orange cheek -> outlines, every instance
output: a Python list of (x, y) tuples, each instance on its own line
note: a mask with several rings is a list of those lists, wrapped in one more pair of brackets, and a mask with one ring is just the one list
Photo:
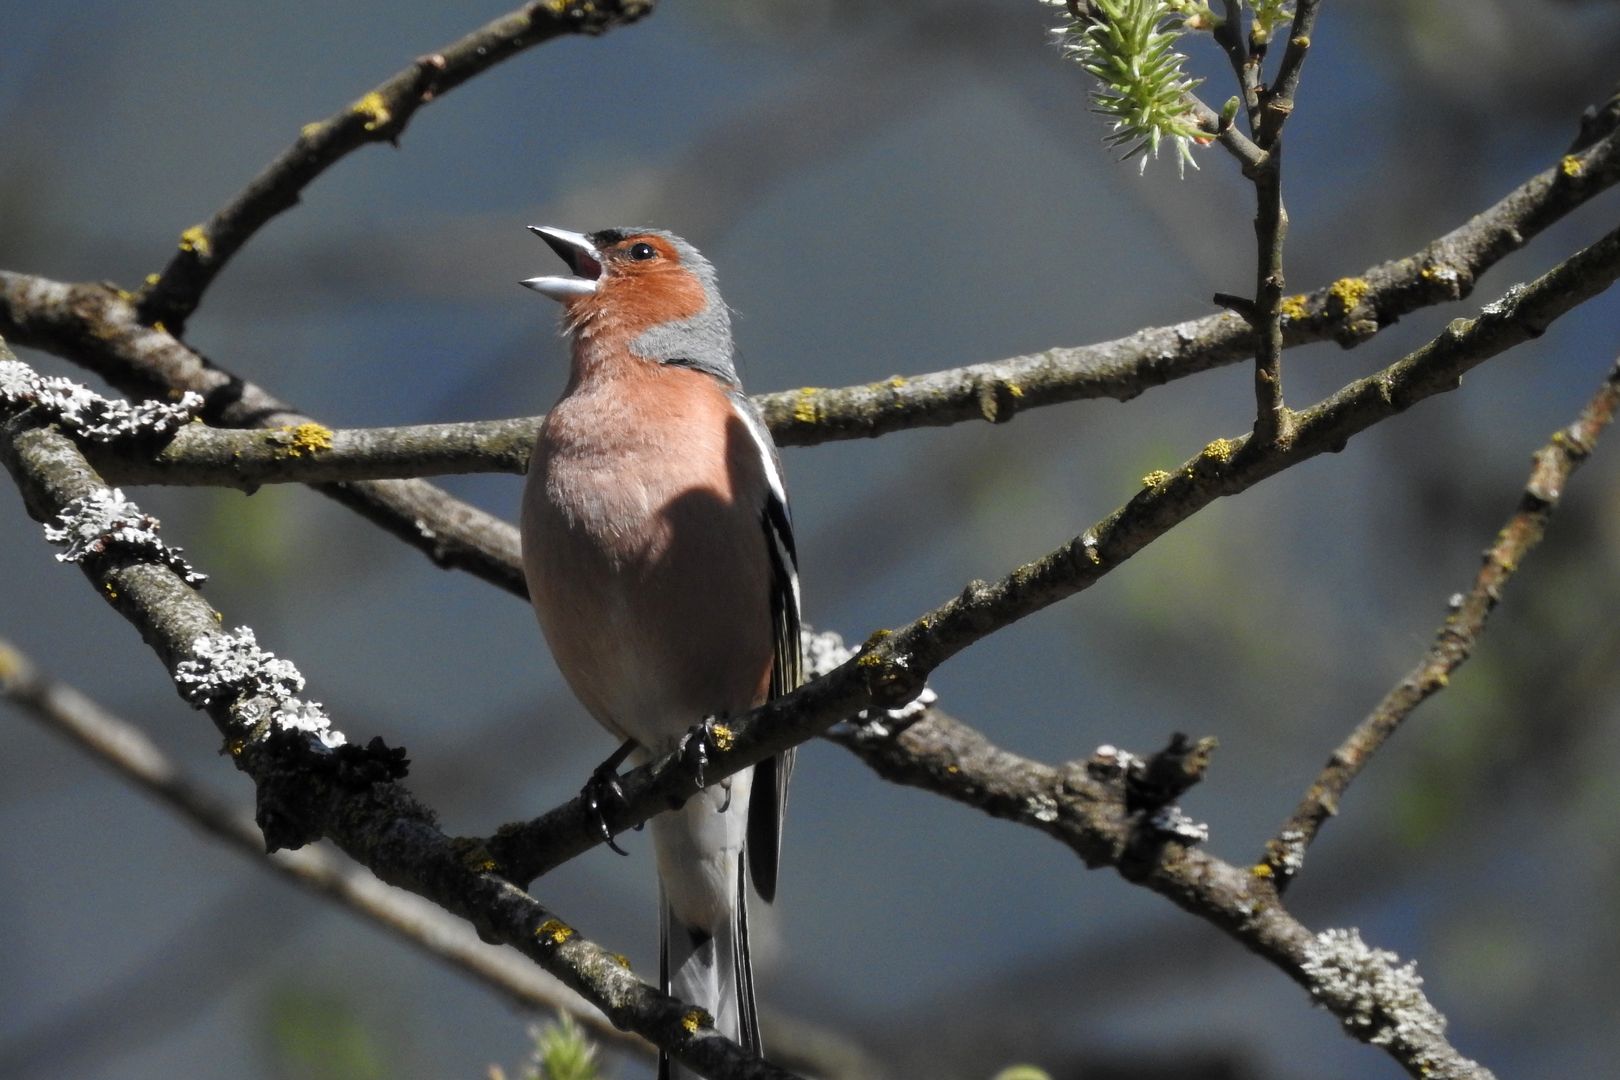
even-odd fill
[(607, 311), (631, 333), (638, 333), (664, 323), (689, 318), (702, 312), (705, 306), (705, 298), (701, 285), (688, 273), (677, 271), (661, 271), (635, 275), (614, 283), (603, 297)]

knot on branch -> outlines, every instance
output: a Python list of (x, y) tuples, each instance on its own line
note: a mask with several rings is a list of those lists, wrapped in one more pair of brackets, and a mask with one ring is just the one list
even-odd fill
[[(862, 709), (848, 720), (856, 726), (858, 735), (886, 738), (908, 726), (937, 701), (937, 694), (924, 684), (919, 692), (907, 701), (885, 708)], [(801, 630), (801, 649), (806, 677), (810, 680), (826, 675), (863, 652), (865, 645), (852, 649), (845, 644), (841, 635), (834, 631), (821, 631), (805, 628)]]
[(1136, 759), (1136, 767), (1127, 771), (1125, 776), (1126, 808), (1132, 812), (1155, 811), (1172, 803), (1203, 778), (1218, 743), (1214, 736), (1195, 740), (1177, 731), (1166, 748), (1144, 759)]
[(1021, 399), (1024, 395), (1023, 388), (1013, 380), (997, 377), (989, 377), (981, 380), (977, 388), (977, 397), (980, 413), (987, 422), (997, 424), (1008, 422), (1017, 414)]
[(1087, 763), (1087, 770), (1094, 779), (1116, 782), (1121, 788), (1121, 799), (1130, 821), (1130, 834), (1117, 863), (1121, 874), (1133, 881), (1145, 877), (1156, 863), (1166, 842), (1173, 840), (1184, 845), (1195, 845), (1208, 839), (1208, 826), (1189, 818), (1174, 802), (1203, 777), (1218, 742), (1211, 736), (1196, 740), (1176, 732), (1166, 748), (1144, 759), (1132, 753), (1109, 746), (1100, 747)]
[(282, 729), (271, 732), (252, 749), (252, 770), (256, 784), (256, 821), (264, 838), (267, 852), (297, 848), (322, 838), (329, 804), (334, 793), (366, 791), (375, 785), (404, 778), (410, 765), (403, 747), (390, 747), (378, 736), (364, 746), (347, 743), (331, 749), (321, 748), (296, 730)]
[(897, 646), (895, 633), (885, 628), (874, 632), (856, 652), (856, 666), (862, 674), (865, 686), (874, 703), (884, 710), (899, 709), (918, 699), (926, 689), (924, 677), (913, 669), (910, 654)]

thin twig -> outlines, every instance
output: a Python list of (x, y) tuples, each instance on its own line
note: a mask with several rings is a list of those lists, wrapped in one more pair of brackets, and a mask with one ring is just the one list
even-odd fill
[(1258, 130), (1258, 114), (1260, 102), (1257, 68), (1251, 61), (1247, 41), (1243, 31), (1242, 4), (1237, 0), (1222, 0), (1222, 17), (1212, 31), (1212, 37), (1225, 53), (1239, 85), (1240, 96), (1252, 134)]
[(1283, 399), (1281, 363), (1284, 346), (1281, 306), (1285, 288), (1283, 252), (1289, 222), (1281, 191), (1282, 145), (1275, 143), (1269, 149), (1265, 166), (1253, 175), (1257, 206), (1255, 224), (1257, 251), (1254, 308), (1251, 322), (1255, 337), (1254, 389), (1256, 400), (1255, 438), (1262, 443), (1284, 442), (1290, 437), (1292, 418)]
[(140, 319), (147, 324), (162, 322), (178, 336), (209, 285), (230, 259), (255, 232), (276, 215), (296, 205), (303, 189), (333, 164), (360, 146), (376, 142), (395, 143), (418, 108), (499, 62), (533, 46), (565, 35), (598, 34), (641, 18), (650, 11), (657, 0), (560, 0), (530, 3), (491, 22), (437, 52), (422, 57), (328, 119), (305, 126), (297, 141), (210, 219), (183, 232), (177, 253), (139, 299)]
[(1263, 147), (1273, 147), (1280, 137), (1282, 128), (1293, 111), (1302, 68), (1310, 47), (1320, 0), (1298, 0), (1288, 42), (1271, 87), (1265, 95), (1255, 140)]
[(1343, 795), (1365, 766), (1419, 705), (1448, 684), (1451, 674), (1469, 659), (1483, 632), (1487, 620), (1524, 558), (1539, 544), (1570, 476), (1588, 457), (1620, 404), (1620, 364), (1617, 360), (1599, 388), (1570, 426), (1557, 432), (1533, 457), (1534, 464), (1515, 512), (1484, 553), (1482, 566), (1469, 593), (1455, 596), (1450, 611), (1421, 661), (1396, 684), (1336, 750), (1299, 805), (1267, 846), (1264, 861), (1282, 891), (1302, 865), (1304, 855), (1328, 817), (1337, 813)]
[(1276, 87), (1259, 89), (1258, 72), (1265, 51), (1242, 49), (1236, 4), (1228, 4), (1228, 19), (1221, 27), (1249, 107), (1250, 128), (1256, 143), (1266, 156), (1261, 168), (1244, 170), (1256, 189), (1255, 227), (1257, 252), (1254, 304), (1250, 320), (1255, 336), (1254, 388), (1256, 400), (1255, 438), (1262, 443), (1285, 441), (1291, 436), (1292, 418), (1283, 397), (1281, 361), (1284, 347), (1282, 301), (1286, 285), (1283, 256), (1289, 221), (1282, 195), (1282, 126), (1292, 109), (1303, 58), (1315, 17), (1316, 0), (1302, 0), (1297, 5), (1290, 41)]

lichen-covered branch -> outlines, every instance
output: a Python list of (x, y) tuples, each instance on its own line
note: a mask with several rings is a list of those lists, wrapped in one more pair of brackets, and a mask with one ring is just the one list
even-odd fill
[(1130, 772), (1120, 767), (1127, 754), (1107, 746), (1086, 759), (1052, 766), (1007, 752), (935, 707), (902, 726), (843, 725), (830, 735), (887, 780), (916, 787), (1051, 836), (1092, 867), (1108, 866), (1213, 925), (1282, 971), (1338, 1017), (1349, 1035), (1385, 1051), (1412, 1077), (1489, 1080), (1491, 1071), (1463, 1055), (1445, 1038), (1445, 1020), (1424, 996), (1412, 966), (1396, 967), (1394, 954), (1365, 948), (1355, 930), (1328, 930), (1315, 935), (1284, 907), (1269, 877), (1233, 865), (1154, 826), (1145, 811), (1131, 811)]
[[(291, 461), (315, 456), (331, 431), (264, 389), (210, 363), (166, 331), (142, 325), (130, 298), (100, 284), (74, 285), (0, 271), (0, 336), (57, 353), (96, 373), (121, 390), (136, 398), (162, 398), (192, 391), (204, 400), (200, 416), (215, 427), (263, 429), (274, 433), (266, 445), (285, 449)], [(511, 524), (466, 503), (422, 480), (382, 480), (316, 484), (315, 489), (347, 506), (423, 552), (439, 566), (465, 570), (520, 597), (527, 596), (520, 567), (517, 531)]]
[[(410, 890), (472, 923), (482, 938), (511, 945), (602, 1010), (617, 1027), (640, 1034), (710, 1076), (786, 1080), (791, 1074), (753, 1058), (714, 1031), (701, 1011), (661, 993), (629, 973), (620, 959), (587, 939), (502, 875), (486, 852), (443, 835), (430, 812), (397, 782), (403, 765), (400, 755), (375, 740), (366, 749), (300, 726), (301, 715), (281, 716), (275, 708), (303, 686), (295, 669), (248, 642), (235, 650), (219, 640), (219, 614), (164, 560), (138, 546), (113, 545), (78, 564), (97, 591), (140, 631), (192, 703), (204, 708), (219, 730), (232, 761), (255, 781), (258, 825), (271, 851), (328, 837), (386, 882)], [(72, 441), (26, 409), (0, 408), (0, 460), (12, 474), (32, 517), (51, 523), (108, 490)]]
[(483, 71), (525, 49), (565, 35), (598, 34), (643, 17), (657, 0), (538, 0), (493, 21), (440, 50), (420, 58), (331, 117), (305, 126), (298, 139), (232, 200), (206, 221), (183, 231), (175, 256), (138, 299), (142, 322), (163, 322), (178, 336), (209, 285), (233, 255), (271, 218), (295, 205), (303, 189), (339, 159), (368, 142), (396, 142), (418, 108)]
[(317, 845), (264, 857), (264, 841), (256, 824), (187, 775), (140, 730), (65, 683), (46, 676), (22, 651), (0, 638), (0, 694), (50, 730), (61, 735), (207, 833), (300, 888), (331, 901), (389, 931), (412, 946), (466, 974), (520, 1007), (546, 1011), (562, 1008), (573, 1012), (595, 1037), (634, 1053), (651, 1054), (650, 1044), (639, 1037), (619, 1031), (533, 965), (509, 952), (493, 952), (482, 944), (469, 926), (430, 902), (385, 885), (368, 871), (353, 869)]
[(1304, 855), (1328, 817), (1336, 813), (1344, 793), (1374, 755), (1419, 705), (1448, 684), (1451, 673), (1468, 660), (1505, 588), (1527, 556), (1540, 542), (1571, 475), (1589, 456), (1620, 405), (1620, 363), (1615, 362), (1601, 386), (1570, 425), (1556, 433), (1533, 457), (1534, 463), (1517, 508), (1483, 556), (1482, 565), (1469, 592), (1455, 596), (1450, 611), (1424, 656), (1357, 726), (1332, 755), (1297, 808), (1267, 846), (1264, 863), (1272, 870), (1281, 891), (1302, 866)]

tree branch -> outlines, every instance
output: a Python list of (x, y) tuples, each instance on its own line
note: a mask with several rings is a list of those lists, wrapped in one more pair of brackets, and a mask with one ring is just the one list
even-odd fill
[[(1033, 354), (913, 376), (835, 389), (807, 388), (757, 395), (778, 444), (790, 446), (878, 436), (910, 428), (941, 426), (980, 419), (1000, 424), (1031, 408), (1090, 398), (1131, 399), (1145, 389), (1253, 357), (1254, 337), (1241, 318), (1226, 311), (1173, 325), (1146, 329), (1120, 339), (1081, 347), (1060, 347)], [(1482, 274), (1594, 195), (1620, 181), (1620, 136), (1611, 131), (1585, 150), (1536, 175), (1489, 208), (1417, 252), (1372, 267), (1307, 294), (1284, 299), (1284, 343), (1290, 347), (1333, 338), (1346, 348), (1361, 344), (1411, 311), (1467, 297)]]
[(567, 1009), (598, 1038), (629, 1052), (650, 1057), (651, 1047), (644, 1039), (620, 1031), (552, 979), (511, 953), (492, 951), (481, 943), (467, 924), (421, 898), (386, 886), (368, 871), (358, 872), (315, 845), (265, 856), (263, 835), (251, 819), (183, 773), (138, 727), (114, 715), (71, 686), (45, 676), (27, 656), (0, 637), (0, 694), (50, 730), (59, 734), (211, 836), (302, 889), (326, 899), (390, 931), (411, 946), (473, 978), (520, 1007), (544, 1011)]
[[(219, 368), (166, 332), (142, 325), (128, 295), (97, 284), (74, 285), (0, 271), (0, 337), (14, 333), (17, 341), (53, 351), (106, 378), (111, 384), (134, 397), (162, 397), (189, 390), (204, 397), (203, 418), (217, 427), (269, 429), (279, 433), (265, 446), (277, 446), (305, 425), (314, 425), (312, 436), (327, 429), (262, 388)], [(453, 497), (436, 486), (418, 479), (316, 484), (315, 489), (342, 503), (427, 555), (437, 566), (465, 570), (522, 598), (527, 596), (520, 565), (518, 532), (510, 523)]]
[[(991, 583), (973, 581), (957, 596), (897, 630), (874, 633), (858, 656), (794, 692), (727, 721), (723, 749), (706, 771), (710, 783), (808, 739), (862, 710), (900, 706), (918, 696), (929, 673), (960, 651), (1019, 620), (1087, 588), (1149, 544), (1220, 497), (1237, 494), (1275, 474), (1325, 452), (1340, 451), (1353, 436), (1431, 396), (1458, 387), (1462, 374), (1493, 356), (1543, 333), (1552, 321), (1620, 278), (1619, 228), (1528, 285), (1515, 287), (1473, 319), (1457, 319), (1438, 337), (1382, 371), (1355, 382), (1297, 416), (1294, 439), (1285, 444), (1262, 444), (1250, 438), (1216, 439), (1174, 473), (1153, 473), (1129, 502), (1063, 546)], [(674, 753), (628, 772), (620, 781), (624, 795), (597, 812), (579, 797), (530, 822), (505, 826), (486, 844), (514, 881), (526, 882), (603, 841), (596, 826), (602, 818), (615, 833), (635, 826), (697, 791), (691, 772)]]
[(636, 21), (651, 11), (657, 0), (538, 0), (495, 20), (437, 52), (422, 57), (328, 119), (305, 126), (298, 140), (209, 220), (182, 232), (178, 250), (162, 273), (138, 298), (139, 319), (146, 324), (162, 322), (177, 336), (217, 274), (254, 233), (276, 215), (296, 205), (303, 189), (332, 165), (358, 147), (374, 142), (396, 143), (417, 109), (485, 70), (527, 48), (569, 34), (597, 34)]
[(1448, 684), (1451, 673), (1469, 659), (1502, 592), (1530, 552), (1539, 544), (1570, 476), (1589, 456), (1620, 403), (1620, 364), (1617, 360), (1599, 388), (1570, 426), (1557, 432), (1533, 457), (1534, 464), (1515, 512), (1483, 554), (1483, 564), (1469, 592), (1455, 596), (1450, 611), (1421, 661), (1397, 683), (1334, 752), (1298, 807), (1268, 844), (1263, 862), (1275, 876), (1280, 893), (1303, 865), (1304, 855), (1328, 817), (1337, 813), (1341, 798), (1369, 761), (1419, 705)]
[(1302, 68), (1310, 47), (1320, 0), (1297, 0), (1294, 18), (1287, 45), (1271, 86), (1265, 94), (1256, 134), (1257, 142), (1269, 149), (1280, 137), (1282, 127), (1292, 113)]
[(1256, 283), (1253, 304), (1247, 315), (1255, 336), (1254, 388), (1256, 399), (1255, 438), (1263, 443), (1288, 440), (1293, 418), (1283, 397), (1281, 364), (1284, 342), (1281, 305), (1286, 281), (1282, 259), (1289, 221), (1281, 191), (1283, 149), (1280, 140), (1283, 124), (1293, 109), (1293, 99), (1316, 13), (1316, 0), (1298, 0), (1288, 49), (1275, 88), (1260, 89), (1257, 82), (1264, 49), (1245, 50), (1239, 33), (1240, 15), (1237, 3), (1226, 4), (1227, 18), (1216, 31), (1231, 57), (1250, 109), (1250, 124), (1256, 143), (1267, 155), (1261, 167), (1245, 170), (1256, 191), (1255, 227), (1257, 246)]
[[(1156, 829), (1147, 812), (1130, 810), (1130, 771), (1121, 764), (1132, 756), (1106, 746), (1086, 760), (1052, 766), (1010, 753), (936, 708), (896, 733), (857, 725), (835, 729), (832, 737), (887, 780), (923, 789), (992, 815), (1048, 834), (1076, 854), (1090, 868), (1110, 866), (1217, 928), (1282, 971), (1338, 1017), (1349, 1034), (1388, 1053), (1412, 1077), (1490, 1080), (1491, 1071), (1459, 1053), (1444, 1037), (1444, 1020), (1414, 985), (1398, 996), (1364, 984), (1352, 994), (1334, 976), (1344, 974), (1340, 965), (1322, 959), (1346, 932), (1328, 931), (1315, 935), (1286, 910), (1268, 878), (1231, 864)], [(1394, 969), (1394, 954), (1387, 955), (1361, 975)]]
[(233, 487), (250, 492), (267, 483), (319, 484), (480, 473), (523, 474), (542, 417), (357, 429), (329, 429), (311, 422), (265, 429), (221, 429), (195, 423), (185, 426), (153, 453), (149, 444), (88, 444), (83, 448), (92, 465), (111, 483)]

